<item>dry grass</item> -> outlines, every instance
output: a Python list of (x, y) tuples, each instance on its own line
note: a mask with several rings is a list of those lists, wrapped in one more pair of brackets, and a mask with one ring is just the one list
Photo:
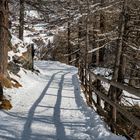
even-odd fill
[(23, 86), (21, 84), (17, 82), (18, 83), (12, 84), (13, 87), (18, 88)]
[(17, 88), (22, 87), (22, 85), (16, 80), (12, 78), (8, 78), (3, 76), (4, 75), (0, 75), (0, 81), (3, 87), (10, 88), (14, 87)]
[(12, 86), (16, 88), (22, 87), (22, 85), (16, 80), (12, 78), (11, 77)]
[(0, 75), (0, 81), (3, 87), (10, 88), (12, 88), (12, 85), (11, 80), (6, 77), (5, 77), (2, 75)]
[(9, 110), (12, 108), (12, 104), (11, 104), (10, 100), (6, 99), (6, 97), (4, 95), (0, 100), (1, 104), (0, 105), (0, 109)]

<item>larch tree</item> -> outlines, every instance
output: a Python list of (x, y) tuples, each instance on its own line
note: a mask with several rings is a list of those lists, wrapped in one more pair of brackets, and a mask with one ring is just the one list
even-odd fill
[(25, 5), (25, 0), (20, 0), (20, 11), (19, 24), (19, 39), (23, 40), (24, 26), (24, 8), (25, 10), (24, 3)]
[(0, 3), (0, 97), (4, 96), (3, 95), (3, 93), (1, 83), (3, 78), (1, 77), (5, 77), (7, 76), (7, 72), (8, 56), (8, 47), (9, 37), (8, 22), (8, 12), (9, 14), (8, 7), (8, 0), (1, 0)]

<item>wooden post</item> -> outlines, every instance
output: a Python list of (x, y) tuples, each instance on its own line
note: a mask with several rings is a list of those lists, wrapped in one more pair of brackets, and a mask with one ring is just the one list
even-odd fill
[[(112, 122), (111, 127), (111, 131), (115, 133), (116, 133), (116, 129), (115, 129), (114, 125), (116, 122), (116, 117), (117, 111), (115, 106), (111, 106), (111, 112), (110, 116), (112, 121), (111, 124)], [(112, 90), (113, 94), (112, 92), (111, 100), (115, 103), (116, 103), (116, 92), (117, 92), (115, 87), (113, 92)]]
[(31, 59), (32, 63), (32, 72), (34, 69), (34, 59), (33, 61), (34, 57), (34, 44), (31, 44), (31, 51), (32, 61)]
[(85, 74), (84, 72), (85, 76), (84, 75), (85, 79), (85, 86), (84, 84), (85, 88), (85, 93), (88, 94), (88, 89), (87, 84), (88, 86), (87, 81), (87, 79), (88, 73), (86, 69), (85, 70)]
[[(83, 66), (83, 84), (85, 87), (85, 69)], [(84, 66), (84, 64), (82, 65)]]
[(83, 62), (81, 62), (81, 80), (82, 86), (84, 83), (84, 71), (83, 66)]
[(91, 73), (89, 73), (89, 102), (92, 106), (92, 82)]
[(79, 76), (79, 77), (81, 81), (81, 69), (82, 69), (81, 65), (81, 61), (80, 61), (78, 70), (79, 74), (78, 72)]
[(0, 101), (4, 100), (3, 99), (3, 88), (1, 82), (0, 83)]
[[(100, 91), (100, 88), (101, 82), (98, 78), (97, 81), (96, 86), (98, 91)], [(99, 95), (97, 95), (97, 102), (98, 106), (101, 106), (101, 99)], [(97, 108), (97, 112), (99, 113), (100, 112)]]
[(79, 60), (78, 72), (79, 77), (80, 77), (81, 71), (81, 62)]
[(79, 56), (80, 58), (79, 50), (76, 54), (75, 59), (76, 59), (75, 63), (75, 67), (79, 68)]

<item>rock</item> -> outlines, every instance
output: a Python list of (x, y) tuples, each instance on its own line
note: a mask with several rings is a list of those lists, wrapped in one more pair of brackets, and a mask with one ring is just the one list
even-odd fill
[(15, 55), (12, 57), (13, 62), (18, 63), (20, 63), (19, 58), (19, 56)]
[(20, 70), (20, 66), (15, 63), (11, 61), (8, 63), (8, 70), (10, 70), (10, 72), (14, 73), (12, 74), (17, 74)]
[[(15, 74), (17, 74), (19, 72), (20, 68), (20, 66), (26, 69), (32, 70), (33, 65), (32, 58), (33, 57), (32, 54), (32, 49), (30, 45), (27, 47), (27, 51), (23, 52), (21, 56), (14, 55), (12, 58), (13, 61), (11, 62), (9, 62), (8, 69)], [(20, 65), (21, 66), (18, 65), (19, 63)]]

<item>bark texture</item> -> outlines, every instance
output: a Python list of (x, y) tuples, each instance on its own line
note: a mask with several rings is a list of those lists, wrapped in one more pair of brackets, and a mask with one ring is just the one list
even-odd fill
[(1, 0), (0, 3), (0, 74), (5, 75), (7, 74), (7, 67), (8, 49), (9, 37), (8, 22), (8, 0)]
[(23, 40), (24, 26), (24, 11), (25, 7), (24, 6), (25, 0), (20, 0), (20, 12), (19, 25), (20, 23), (19, 28), (19, 39)]
[(8, 0), (1, 0), (0, 3), (0, 100), (4, 99), (3, 98), (3, 88), (1, 83), (3, 79), (2, 77), (7, 76), (7, 69), (8, 59), (7, 61), (8, 57), (8, 47), (9, 37), (8, 22)]

